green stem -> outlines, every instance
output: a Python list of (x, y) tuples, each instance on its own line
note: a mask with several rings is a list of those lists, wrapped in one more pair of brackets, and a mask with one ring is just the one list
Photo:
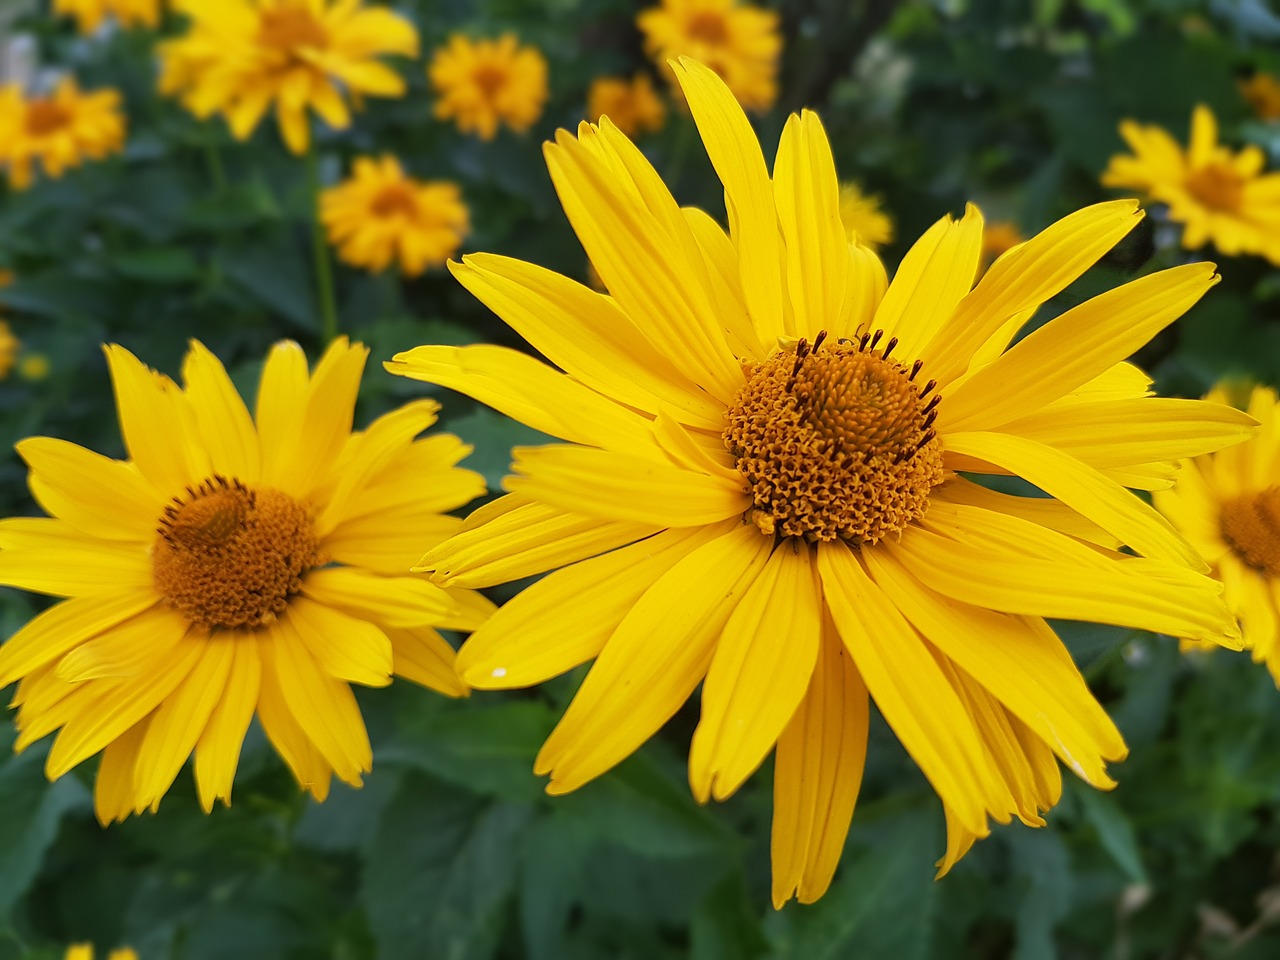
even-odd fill
[(216, 189), (220, 193), (224, 191), (227, 185), (225, 173), (217, 147), (211, 142), (205, 142), (204, 149), (210, 175)]
[(317, 153), (313, 142), (306, 153), (306, 165), (312, 206), (311, 217), (313, 255), (317, 286), (317, 298), (320, 306), (322, 342), (326, 345), (332, 342), (338, 335), (338, 323), (332, 271), (327, 243), (320, 217), (320, 186)]

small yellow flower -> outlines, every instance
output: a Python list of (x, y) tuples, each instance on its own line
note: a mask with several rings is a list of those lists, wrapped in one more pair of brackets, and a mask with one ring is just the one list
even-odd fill
[(873, 251), (893, 240), (894, 226), (891, 217), (882, 210), (882, 199), (878, 195), (865, 194), (856, 183), (847, 182), (841, 185), (839, 193), (839, 209), (841, 221), (850, 241), (859, 243)]
[(444, 47), (437, 49), (428, 68), (428, 77), (438, 97), (434, 111), (437, 119), (453, 119), (462, 133), (474, 133), (484, 140), (493, 139), (501, 122), (517, 132), (527, 131), (540, 117), (548, 96), (547, 63), (540, 51), (532, 46), (521, 46), (514, 35), (506, 34), (495, 40), (485, 39), (474, 42), (460, 34), (453, 34)]
[(986, 225), (982, 239), (981, 258), (981, 269), (985, 270), (988, 266), (1006, 252), (1027, 240), (1013, 221), (993, 221)]
[(1163, 128), (1124, 120), (1119, 130), (1135, 154), (1113, 156), (1102, 178), (1103, 185), (1139, 190), (1155, 202), (1167, 204), (1170, 219), (1183, 225), (1182, 246), (1190, 251), (1211, 242), (1226, 255), (1256, 254), (1280, 265), (1280, 173), (1263, 174), (1264, 153), (1253, 144), (1236, 153), (1218, 143), (1216, 119), (1208, 107), (1198, 104), (1193, 113), (1190, 142), (1185, 152)]
[(175, 7), (193, 19), (188, 34), (160, 45), (162, 67), (160, 90), (178, 97), (187, 109), (202, 119), (219, 112), (226, 118), (234, 136), (246, 140), (273, 104), (281, 134), (292, 153), (303, 154), (311, 144), (308, 110), (314, 110), (331, 128), (346, 129), (352, 120), (344, 92), (358, 105), (362, 96), (399, 97), (405, 93), (404, 79), (376, 58), (386, 55), (418, 56), (418, 34), (410, 22), (385, 8), (363, 8), (358, 0), (175, 0)]
[(93, 34), (108, 16), (113, 16), (123, 26), (144, 26), (155, 29), (160, 23), (160, 0), (54, 0), (53, 9), (57, 15), (75, 17), (80, 34)]
[(229, 799), (243, 739), (254, 715), (302, 787), (323, 801), (333, 775), (357, 787), (373, 762), (369, 740), (351, 685), (386, 686), (395, 674), (455, 697), (467, 692), (454, 673), (454, 651), (435, 628), (474, 630), (494, 608), (473, 590), (445, 590), (407, 573), (427, 542), (438, 542), (459, 529), (462, 521), (444, 515), (483, 491), (480, 475), (454, 466), (471, 449), (450, 435), (416, 438), (435, 422), (438, 403), (411, 403), (352, 433), (353, 411), (368, 350), (339, 338), (309, 374), (305, 353), (293, 342), (273, 346), (263, 369), (253, 417), (216, 356), (194, 340), (183, 364), (183, 386), (149, 369), (119, 345), (106, 348), (128, 460), (113, 460), (62, 440), (38, 437), (19, 442), (34, 497), (51, 517), (0, 520), (0, 584), (61, 598), (0, 646), (0, 687), (17, 680), (18, 751), (58, 730), (44, 769), (55, 779), (101, 751), (95, 789), (95, 813), (103, 824), (158, 806), (191, 753), (202, 809)]
[(55, 178), (88, 159), (99, 159), (123, 149), (126, 124), (120, 109), (121, 96), (114, 88), (82, 93), (73, 78), (64, 75), (51, 95), (27, 98), (15, 83), (0, 89), (0, 163), (7, 165), (10, 184), (16, 191), (28, 188), (34, 179), (33, 164), (38, 160), (47, 176)]
[(406, 175), (397, 159), (385, 154), (380, 158), (357, 158), (351, 178), (321, 193), (321, 219), (327, 229), (330, 242), (339, 248), (339, 257), (350, 265), (380, 272), (396, 259), (406, 276), (418, 276), (430, 266), (441, 265), (457, 251), (468, 229), (468, 211), (456, 184), (444, 181), (420, 181)]
[[(94, 949), (91, 943), (81, 943), (73, 945), (67, 949), (64, 960), (94, 960)], [(107, 960), (139, 960), (136, 951), (129, 947), (122, 947), (111, 951), (107, 956)]]
[[(1239, 618), (1246, 648), (1251, 650), (1255, 662), (1263, 662), (1280, 686), (1280, 401), (1275, 390), (1258, 385), (1247, 398), (1247, 412), (1262, 424), (1256, 436), (1232, 447), (1184, 461), (1172, 489), (1153, 491), (1154, 504), (1211, 564), (1213, 574), (1224, 583), (1227, 604)], [(1204, 399), (1233, 407), (1231, 389), (1219, 384)], [(1184, 642), (1184, 648), (1204, 646), (1197, 641)]]
[(637, 26), (644, 35), (645, 50), (668, 78), (676, 95), (683, 96), (667, 61), (685, 56), (701, 61), (721, 77), (744, 108), (759, 112), (767, 111), (777, 97), (776, 74), (782, 46), (777, 13), (735, 0), (661, 0), (660, 4), (637, 14)]
[(46, 355), (38, 353), (24, 353), (18, 364), (18, 373), (21, 378), (28, 381), (41, 381), (47, 377), (51, 369), (49, 360)]
[(665, 106), (655, 90), (648, 74), (639, 73), (631, 81), (617, 77), (602, 77), (593, 81), (588, 94), (588, 117), (593, 122), (598, 122), (601, 116), (606, 116), (626, 135), (634, 137), (645, 131), (655, 132), (661, 129), (665, 120)]
[(14, 335), (8, 323), (0, 319), (0, 379), (6, 379), (14, 366), (18, 356), (21, 346), (19, 339)]
[(1280, 79), (1269, 73), (1259, 72), (1239, 83), (1241, 93), (1259, 118), (1266, 121), (1280, 120)]

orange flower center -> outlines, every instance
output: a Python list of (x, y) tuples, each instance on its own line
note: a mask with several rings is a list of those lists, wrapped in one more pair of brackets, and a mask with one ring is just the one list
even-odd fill
[(472, 74), (473, 83), (478, 87), (486, 98), (493, 99), (508, 83), (509, 75), (507, 71), (494, 65), (483, 64), (476, 67)]
[(53, 133), (69, 124), (71, 119), (71, 114), (64, 106), (52, 100), (44, 98), (36, 98), (28, 103), (25, 118), (25, 128), (28, 135), (41, 136)]
[(153, 575), (156, 588), (168, 602), (193, 623), (211, 629), (258, 628), (275, 620), (286, 609), (289, 599), (301, 589), (301, 575), (321, 564), (311, 520), (305, 508), (286, 494), (272, 489), (255, 490), (236, 480), (214, 475), (164, 509), (153, 548)]
[(291, 6), (262, 12), (258, 38), (260, 44), (291, 56), (302, 48), (325, 48), (328, 43), (328, 35), (323, 24), (304, 6)]
[(920, 360), (908, 368), (888, 357), (898, 341), (891, 339), (879, 351), (881, 332), (825, 346), (825, 331), (810, 344), (801, 338), (794, 353), (783, 351), (747, 369), (747, 380), (727, 412), (723, 439), (755, 502), (749, 518), (767, 535), (802, 537), (809, 541), (843, 539), (855, 545), (871, 544), (900, 531), (925, 513), (930, 492), (943, 478), (941, 445), (932, 427), (939, 398), (933, 383), (919, 384)]
[(1223, 504), (1220, 514), (1220, 525), (1223, 536), (1240, 559), (1270, 577), (1280, 578), (1280, 485), (1259, 493), (1240, 496)]
[(725, 17), (718, 13), (705, 11), (693, 14), (686, 23), (686, 32), (690, 39), (713, 45), (723, 45), (728, 39), (728, 29)]
[(375, 195), (370, 206), (371, 211), (375, 217), (388, 218), (398, 214), (407, 217), (414, 217), (417, 213), (417, 203), (413, 192), (408, 185), (401, 183), (393, 183), (385, 186)]
[(1188, 177), (1186, 185), (1189, 192), (1204, 206), (1217, 210), (1238, 211), (1241, 207), (1244, 179), (1229, 164), (1214, 162), (1193, 171)]

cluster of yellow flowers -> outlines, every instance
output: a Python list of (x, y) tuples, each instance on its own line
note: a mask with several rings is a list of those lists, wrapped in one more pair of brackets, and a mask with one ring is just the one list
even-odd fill
[[(730, 227), (679, 203), (622, 128), (651, 129), (663, 112), (647, 77), (596, 90), (592, 102), (620, 118), (559, 132), (544, 151), (553, 184), (607, 294), (533, 264), (481, 252), (448, 265), (454, 277), (553, 365), (501, 346), (416, 346), (384, 364), (391, 373), (457, 390), (561, 442), (517, 449), (504, 494), (461, 520), (447, 515), (485, 492), (480, 476), (457, 465), (471, 448), (449, 434), (421, 435), (436, 421), (437, 403), (417, 400), (353, 432), (355, 402), (368, 350), (337, 337), (312, 370), (297, 344), (278, 343), (267, 357), (251, 412), (215, 355), (193, 340), (177, 384), (116, 345), (105, 348), (127, 457), (116, 461), (59, 439), (22, 440), (31, 492), (48, 517), (0, 520), (0, 583), (60, 598), (0, 647), (0, 685), (17, 681), (18, 750), (56, 732), (45, 770), (54, 779), (100, 753), (94, 804), (103, 824), (157, 807), (190, 755), (202, 808), (230, 799), (243, 738), (254, 716), (303, 789), (324, 800), (333, 777), (358, 786), (374, 758), (351, 685), (386, 686), (397, 675), (447, 695), (532, 685), (595, 661), (534, 765), (553, 795), (575, 790), (632, 754), (702, 686), (700, 720), (688, 754), (689, 785), (699, 801), (728, 798), (774, 754), (773, 902), (817, 900), (831, 883), (859, 794), (872, 700), (940, 796), (948, 827), (943, 873), (998, 821), (1040, 825), (1062, 793), (1059, 763), (1100, 789), (1128, 749), (1046, 618), (1108, 623), (1253, 651), (1280, 675), (1280, 416), (1274, 391), (1256, 390), (1244, 412), (1221, 400), (1158, 399), (1130, 356), (1197, 302), (1219, 279), (1211, 263), (1177, 265), (1097, 295), (1018, 339), (1029, 318), (1123, 239), (1144, 216), (1133, 199), (1091, 205), (1024, 240), (1010, 224), (988, 226), (977, 207), (937, 222), (909, 248), (891, 280), (872, 246), (893, 239), (878, 202), (840, 184), (822, 121), (809, 110), (788, 117), (770, 168), (745, 112), (774, 100), (775, 17), (725, 0), (668, 0), (639, 19), (654, 55), (682, 52), (689, 36), (711, 66), (683, 56), (668, 64), (726, 196)], [(404, 81), (375, 58), (416, 53), (417, 33), (389, 11), (321, 0), (174, 0), (193, 27), (164, 47), (164, 86), (200, 116), (220, 115), (245, 138), (271, 107), (290, 150), (310, 150), (309, 110), (339, 129), (351, 123), (347, 97), (399, 95)], [(1188, 223), (1185, 242), (1280, 256), (1260, 218), (1276, 190), (1256, 154), (1219, 148), (1208, 111), (1198, 111), (1188, 158), (1147, 127), (1125, 126), (1139, 159), (1114, 163), (1106, 182), (1143, 189)], [(455, 185), (411, 179), (393, 156), (358, 158), (352, 179), (321, 198), (321, 217), (350, 263), (416, 273), (456, 251), (469, 219)], [(483, 137), (532, 125), (545, 99), (546, 63), (511, 37), (474, 44), (455, 36), (431, 64), (438, 114)], [(66, 140), (37, 140), (29, 118), (26, 153), (6, 155), (12, 174), (36, 156), (50, 172), (121, 137), (123, 127), (62, 121)], [(547, 573), (499, 610), (478, 589)], [(971, 477), (1020, 477), (1046, 496), (999, 494)], [(61, 97), (23, 111), (72, 111), (81, 97), (68, 80)], [(471, 632), (457, 654), (440, 630)], [(1132, 491), (1153, 491), (1164, 515)]]

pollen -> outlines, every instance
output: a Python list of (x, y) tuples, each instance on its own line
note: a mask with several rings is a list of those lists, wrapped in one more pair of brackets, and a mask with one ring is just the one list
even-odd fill
[(306, 508), (279, 490), (250, 488), (238, 480), (214, 475), (172, 502), (160, 519), (153, 551), (154, 585), (167, 601), (192, 623), (210, 629), (258, 628), (277, 619), (285, 611), (290, 598), (301, 589), (301, 577), (306, 571), (321, 564), (311, 520)]
[(943, 480), (942, 451), (933, 426), (939, 400), (933, 381), (920, 384), (921, 361), (908, 367), (889, 357), (898, 341), (892, 338), (881, 348), (881, 331), (827, 345), (824, 331), (811, 344), (802, 338), (793, 351), (781, 351), (747, 369), (747, 380), (729, 408), (723, 439), (755, 502), (747, 517), (765, 534), (816, 541), (845, 540), (853, 545), (871, 544), (899, 532), (926, 512), (930, 490)]
[(1220, 523), (1222, 534), (1237, 556), (1247, 564), (1273, 578), (1280, 578), (1280, 486), (1274, 486), (1260, 493), (1239, 496), (1223, 504), (1220, 514)]

